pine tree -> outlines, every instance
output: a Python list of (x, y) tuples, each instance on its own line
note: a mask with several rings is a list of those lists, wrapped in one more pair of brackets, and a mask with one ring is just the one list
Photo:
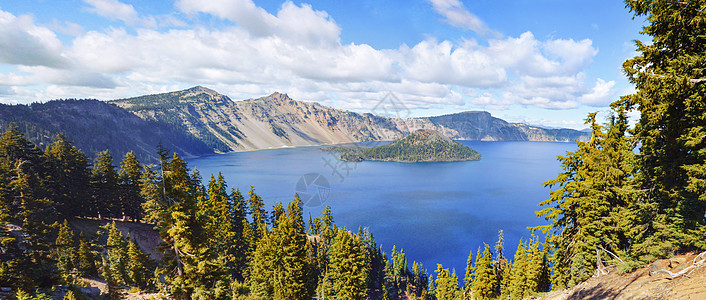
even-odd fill
[(54, 255), (57, 265), (58, 270), (64, 284), (74, 284), (76, 274), (73, 271), (75, 266), (76, 256), (76, 251), (73, 231), (68, 227), (68, 223), (65, 219), (64, 222), (59, 228), (59, 232), (55, 242)]
[(207, 252), (203, 238), (202, 225), (197, 215), (197, 199), (203, 192), (198, 173), (189, 174), (186, 162), (175, 153), (172, 157), (168, 156), (166, 150), (160, 149), (158, 153), (160, 157), (160, 165), (157, 173), (145, 167), (141, 188), (141, 194), (146, 200), (143, 205), (146, 220), (154, 224), (165, 244), (161, 247), (164, 254), (163, 262), (166, 268), (175, 272), (167, 273), (166, 280), (171, 289), (172, 295), (179, 298), (189, 298), (195, 288), (205, 286), (212, 286), (216, 282), (208, 282), (212, 278), (201, 272), (206, 264), (215, 263), (203, 253)]
[(638, 55), (623, 64), (623, 69), (631, 83), (635, 84), (636, 93), (623, 98), (613, 106), (633, 107), (641, 114), (633, 133), (640, 143), (640, 171), (637, 177), (641, 190), (646, 190), (645, 201), (641, 203), (640, 227), (646, 228), (635, 240), (634, 254), (646, 261), (673, 254), (680, 250), (705, 249), (706, 245), (704, 241), (706, 204), (706, 145), (704, 141), (706, 106), (703, 105), (706, 89), (702, 65), (706, 62), (706, 29), (703, 25), (703, 3), (699, 1), (661, 1), (631, 0), (626, 2), (626, 6), (637, 17), (645, 16), (648, 24), (643, 27), (642, 33), (652, 38), (651, 42), (636, 41)]
[(132, 151), (125, 154), (125, 155), (121, 163), (118, 175), (119, 197), (119, 205), (122, 215), (130, 218), (133, 220), (139, 220), (141, 217), (141, 212), (140, 208), (142, 200), (140, 196), (140, 180), (142, 176), (142, 168), (136, 156)]
[(212, 174), (208, 187), (208, 191), (201, 194), (198, 206), (198, 218), (202, 225), (205, 245), (208, 251), (203, 254), (215, 263), (207, 265), (211, 268), (201, 270), (204, 274), (208, 273), (208, 276), (212, 277), (211, 281), (215, 281), (226, 274), (230, 274), (234, 272), (236, 250), (236, 225), (232, 219), (231, 202), (223, 176), (219, 172), (217, 180)]
[(485, 243), (485, 249), (481, 255), (477, 256), (475, 268), (475, 279), (473, 283), (474, 294), (480, 299), (489, 299), (497, 296), (495, 288), (497, 283), (497, 276), (493, 267), (492, 255), (489, 246)]
[(448, 270), (443, 268), (442, 264), (438, 264), (436, 272), (437, 273), (437, 277), (435, 282), (436, 286), (434, 290), (435, 294), (437, 300), (456, 300), (460, 293), (458, 289), (458, 281), (454, 284), (452, 276), (449, 274)]
[(234, 248), (232, 265), (229, 268), (233, 273), (236, 279), (242, 281), (247, 263), (246, 261), (248, 249), (248, 242), (245, 234), (247, 207), (244, 198), (239, 189), (233, 189), (230, 196), (231, 203), (230, 204), (230, 221), (233, 232), (233, 240), (229, 242)]
[(248, 209), (250, 214), (252, 218), (252, 228), (256, 235), (255, 240), (259, 240), (262, 228), (265, 228), (267, 224), (267, 218), (262, 198), (255, 193), (254, 186), (251, 187), (248, 193), (249, 196), (248, 201)]
[[(56, 213), (50, 200), (38, 196), (47, 194), (41, 179), (41, 173), (28, 173), (42, 170), (34, 163), (41, 163), (43, 159), (40, 151), (35, 147), (31, 149), (24, 148), (29, 145), (23, 141), (21, 135), (18, 140), (22, 149), (14, 148), (20, 152), (10, 166), (15, 165), (10, 169), (9, 176), (10, 181), (7, 186), (11, 202), (3, 206), (10, 207), (8, 220), (21, 224), (23, 237), (14, 241), (18, 243), (17, 247), (24, 249), (24, 255), (14, 258), (14, 264), (20, 273), (16, 275), (21, 278), (21, 282), (15, 282), (16, 286), (25, 287), (47, 287), (52, 285), (58, 280), (56, 264), (51, 257), (52, 249), (55, 243), (55, 239), (53, 235), (55, 227), (53, 225), (56, 219)], [(0, 147), (0, 155), (5, 160), (10, 156), (5, 151), (10, 150), (12, 147)], [(0, 143), (6, 142), (7, 132)]]
[(97, 275), (97, 270), (95, 264), (95, 257), (91, 250), (90, 244), (84, 239), (81, 233), (79, 240), (79, 247), (77, 253), (77, 267), (79, 276), (84, 277), (91, 277)]
[(88, 214), (88, 209), (87, 205), (89, 197), (87, 192), (90, 190), (89, 181), (88, 159), (86, 155), (68, 141), (65, 136), (59, 134), (56, 138), (55, 142), (48, 146), (44, 153), (51, 170), (51, 180), (50, 184), (52, 192), (52, 198), (60, 215), (64, 217), (80, 216), (84, 216)]
[(543, 249), (541, 258), (539, 272), (539, 277), (537, 280), (537, 292), (549, 292), (551, 285), (551, 270), (548, 259), (549, 257), (549, 251), (546, 243), (543, 245)]
[(101, 218), (115, 218), (121, 216), (120, 207), (117, 190), (118, 176), (113, 163), (112, 154), (107, 150), (98, 153), (93, 166), (91, 175), (92, 195), (92, 206), (93, 211), (92, 215)]
[(469, 254), (467, 261), (465, 272), (463, 291), (464, 297), (466, 299), (470, 299), (472, 295), (473, 288), (472, 286), (474, 279), (474, 275), (475, 269), (473, 265), (472, 256), (472, 251), (470, 251)]
[(151, 270), (149, 257), (143, 252), (142, 252), (134, 241), (130, 240), (128, 244), (126, 256), (127, 257), (126, 270), (126, 275), (130, 282), (138, 287), (143, 291), (147, 290), (149, 288), (151, 276), (153, 272)]
[(366, 275), (368, 271), (366, 268), (367, 264), (365, 255), (365, 251), (360, 241), (348, 231), (344, 229), (334, 229), (335, 235), (329, 255), (330, 257), (330, 270), (329, 275), (332, 282), (331, 290), (335, 298), (340, 299), (365, 299), (367, 295), (366, 279)]
[(558, 286), (575, 284), (588, 278), (595, 268), (596, 256), (596, 249), (605, 248), (621, 255), (625, 254), (635, 236), (633, 226), (635, 218), (634, 210), (637, 198), (632, 185), (635, 172), (635, 158), (630, 140), (626, 136), (627, 118), (624, 110), (619, 110), (604, 127), (595, 121), (595, 113), (589, 115), (586, 121), (592, 127), (592, 138), (586, 142), (577, 142), (578, 149), (564, 157), (560, 157), (564, 171), (555, 179), (544, 184), (551, 187), (557, 185), (561, 187), (550, 193), (550, 199), (539, 204), (547, 207), (536, 214), (554, 222), (550, 225), (537, 227), (544, 230), (551, 230), (549, 241), (558, 252), (553, 254), (553, 263), (556, 269), (568, 271), (569, 277), (555, 276), (555, 279), (567, 280), (567, 282), (554, 282)]
[(507, 289), (509, 279), (504, 277), (509, 274), (509, 270), (507, 270), (511, 268), (511, 265), (506, 258), (504, 254), (504, 241), (503, 230), (499, 230), (498, 235), (498, 240), (495, 245), (496, 255), (496, 259), (493, 265), (495, 270), (495, 273), (497, 278), (496, 289), (495, 293), (498, 295), (503, 295)]
[(526, 249), (523, 241), (521, 238), (515, 253), (510, 282), (508, 289), (508, 293), (511, 299), (521, 299), (525, 297), (529, 294), (527, 271), (529, 262)]
[(117, 227), (116, 223), (112, 222), (107, 224), (102, 228), (107, 231), (107, 237), (106, 246), (107, 254), (104, 259), (103, 278), (109, 278), (117, 285), (123, 285), (128, 283), (127, 268), (128, 259), (126, 250), (128, 245), (122, 234)]
[(432, 299), (437, 299), (436, 296), (436, 291), (433, 275), (430, 274), (428, 280), (427, 279), (428, 285), (427, 289), (428, 293), (428, 297), (429, 297)]
[(276, 223), (279, 225), (270, 232), (265, 231), (263, 236), (257, 245), (250, 268), (251, 272), (250, 279), (256, 294), (277, 299), (309, 299), (311, 291), (307, 276), (308, 270), (307, 248), (305, 230), (300, 199), (295, 194), (295, 199), (289, 203), (287, 210), (278, 216)]

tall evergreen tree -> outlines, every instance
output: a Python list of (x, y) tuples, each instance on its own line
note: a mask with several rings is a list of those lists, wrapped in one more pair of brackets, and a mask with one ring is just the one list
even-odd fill
[(76, 266), (78, 270), (78, 275), (82, 277), (92, 277), (97, 275), (97, 271), (95, 263), (95, 257), (92, 251), (89, 243), (84, 239), (82, 233), (79, 238), (79, 245), (77, 253), (77, 257)]
[(118, 175), (113, 164), (112, 154), (107, 150), (98, 153), (93, 166), (91, 174), (93, 216), (100, 218), (112, 218), (121, 216), (118, 194), (117, 191)]
[(143, 252), (142, 252), (134, 241), (129, 240), (126, 254), (127, 262), (125, 267), (127, 277), (130, 283), (145, 291), (149, 288), (152, 272), (149, 257)]
[(231, 191), (230, 200), (231, 200), (230, 207), (230, 221), (234, 236), (231, 242), (234, 247), (234, 260), (231, 268), (237, 280), (243, 280), (244, 272), (247, 264), (246, 260), (249, 247), (245, 232), (247, 221), (246, 217), (247, 211), (247, 205), (244, 198), (239, 189), (235, 189)]
[(489, 247), (486, 243), (482, 255), (477, 256), (475, 268), (475, 276), (473, 286), (475, 296), (481, 299), (490, 299), (497, 296), (496, 292), (497, 276), (494, 269), (492, 255)]
[(444, 269), (442, 265), (438, 263), (436, 273), (437, 273), (437, 277), (435, 282), (436, 286), (434, 290), (436, 299), (439, 300), (455, 300), (460, 299), (461, 292), (458, 288), (458, 284), (457, 280), (454, 284), (454, 279), (447, 269)]
[(175, 153), (172, 157), (168, 156), (166, 150), (162, 149), (158, 152), (160, 158), (158, 173), (146, 168), (142, 178), (141, 193), (146, 201), (143, 205), (146, 219), (153, 224), (164, 242), (162, 249), (165, 255), (163, 262), (168, 270), (175, 270), (167, 274), (166, 279), (171, 288), (172, 295), (179, 298), (189, 298), (195, 288), (200, 288), (205, 285), (211, 286), (212, 282), (206, 282), (210, 278), (201, 272), (204, 268), (204, 264), (214, 263), (202, 254), (206, 251), (202, 230), (202, 225), (197, 215), (197, 198), (203, 190), (200, 183), (200, 178), (196, 172), (190, 175), (186, 162)]
[(295, 194), (295, 199), (289, 203), (287, 210), (278, 216), (277, 222), (278, 226), (270, 232), (266, 231), (258, 243), (251, 264), (250, 272), (254, 293), (268, 298), (281, 299), (306, 299), (311, 298), (308, 280), (308, 262), (306, 254), (307, 248), (305, 230), (301, 206), (301, 201)]
[(585, 122), (592, 127), (592, 138), (586, 142), (577, 142), (578, 149), (559, 159), (564, 170), (556, 179), (548, 181), (544, 185), (561, 187), (549, 193), (551, 198), (539, 204), (547, 207), (536, 214), (554, 222), (547, 226), (537, 227), (544, 230), (551, 229), (550, 241), (556, 250), (553, 256), (553, 265), (569, 277), (555, 276), (555, 279), (567, 280), (567, 282), (554, 282), (558, 286), (573, 285), (588, 278), (595, 268), (597, 248), (605, 248), (624, 256), (629, 249), (631, 240), (637, 237), (634, 230), (636, 199), (636, 193), (632, 184), (636, 169), (632, 143), (626, 135), (627, 119), (625, 110), (619, 110), (604, 127), (596, 122), (596, 113), (591, 113)]
[(469, 254), (465, 270), (464, 283), (463, 290), (464, 298), (466, 299), (470, 299), (472, 295), (472, 290), (473, 292), (472, 286), (474, 279), (474, 275), (475, 269), (473, 265), (472, 256), (472, 251), (470, 251)]
[(330, 264), (329, 275), (332, 282), (332, 293), (336, 299), (365, 299), (367, 295), (366, 277), (368, 271), (364, 248), (360, 240), (348, 231), (344, 229), (334, 229), (335, 236), (329, 253), (330, 259)]
[(510, 282), (508, 289), (508, 294), (511, 299), (522, 299), (529, 294), (527, 271), (529, 263), (527, 254), (527, 250), (522, 239), (521, 238), (515, 253)]
[(127, 268), (128, 260), (127, 251), (128, 244), (123, 235), (119, 230), (115, 222), (107, 224), (102, 228), (107, 231), (106, 251), (106, 255), (104, 258), (103, 273), (103, 277), (107, 279), (110, 278), (116, 285), (124, 285), (128, 283)]
[(641, 32), (653, 39), (649, 42), (636, 41), (638, 55), (623, 64), (623, 69), (631, 83), (635, 84), (636, 93), (623, 98), (613, 105), (634, 108), (641, 114), (633, 133), (641, 144), (639, 150), (640, 171), (637, 177), (641, 189), (646, 191), (645, 201), (641, 202), (641, 225), (647, 229), (635, 239), (634, 253), (647, 261), (684, 250), (706, 247), (704, 236), (706, 225), (706, 145), (705, 141), (706, 125), (704, 98), (706, 89), (703, 66), (706, 61), (706, 29), (703, 25), (703, 1), (677, 1), (627, 0), (626, 5), (636, 17), (646, 17), (647, 23)]
[(70, 143), (63, 135), (59, 134), (54, 143), (48, 146), (44, 153), (51, 169), (50, 174), (51, 177), (50, 182), (52, 193), (52, 198), (60, 214), (65, 217), (80, 216), (88, 215), (88, 205), (90, 186), (88, 163), (88, 159), (84, 153)]
[(68, 284), (74, 284), (76, 274), (73, 271), (76, 265), (76, 248), (73, 231), (71, 229), (68, 225), (68, 223), (65, 219), (63, 224), (59, 226), (59, 232), (55, 242), (54, 255), (57, 262), (57, 267), (63, 283)]
[(119, 194), (118, 192), (119, 202), (118, 200), (121, 215), (126, 216), (133, 220), (139, 220), (141, 217), (141, 207), (142, 199), (140, 196), (140, 182), (142, 175), (142, 167), (137, 159), (136, 155), (131, 151), (131, 152), (126, 153), (121, 163), (118, 178)]

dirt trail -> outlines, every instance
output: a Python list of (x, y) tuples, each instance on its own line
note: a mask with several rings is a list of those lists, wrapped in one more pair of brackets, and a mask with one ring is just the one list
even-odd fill
[(572, 288), (548, 293), (539, 299), (555, 300), (572, 299), (696, 299), (706, 299), (706, 264), (702, 263), (690, 268), (682, 275), (674, 278), (665, 272), (653, 273), (659, 270), (664, 270), (677, 273), (693, 265), (698, 253), (691, 253), (655, 261), (650, 265), (627, 274), (617, 274), (616, 270), (611, 270), (609, 274), (587, 280), (587, 281)]

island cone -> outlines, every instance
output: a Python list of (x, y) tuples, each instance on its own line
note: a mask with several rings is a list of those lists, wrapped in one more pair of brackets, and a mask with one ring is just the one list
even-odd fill
[(458, 161), (479, 160), (481, 156), (478, 152), (456, 141), (451, 140), (437, 131), (433, 130), (420, 129), (400, 139), (394, 141), (390, 144), (356, 151), (346, 151), (340, 159), (352, 161), (371, 160), (387, 161), (410, 162), (433, 162)]

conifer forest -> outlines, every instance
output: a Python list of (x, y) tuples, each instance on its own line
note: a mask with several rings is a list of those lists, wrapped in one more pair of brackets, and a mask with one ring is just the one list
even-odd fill
[[(648, 18), (642, 33), (652, 41), (636, 41), (637, 55), (623, 63), (623, 71), (635, 88), (635, 93), (615, 100), (605, 121), (594, 112), (585, 119), (592, 132), (589, 141), (577, 142), (577, 149), (558, 158), (562, 171), (544, 184), (552, 189), (546, 200), (538, 204), (536, 215), (546, 221), (546, 225), (528, 228), (528, 240), (520, 240), (517, 249), (505, 249), (503, 232), (478, 249), (469, 249), (466, 270), (453, 270), (440, 265), (423, 266), (399, 248), (383, 249), (375, 241), (374, 233), (365, 228), (338, 227), (334, 212), (327, 205), (318, 216), (304, 215), (300, 197), (294, 193), (289, 202), (266, 207), (255, 186), (246, 191), (231, 188), (221, 174), (201, 174), (189, 167), (184, 158), (160, 146), (154, 163), (141, 163), (133, 152), (115, 158), (108, 150), (88, 156), (60, 134), (44, 150), (31, 142), (19, 128), (11, 125), (0, 137), (0, 286), (8, 297), (19, 299), (49, 299), (58, 286), (67, 290), (63, 299), (86, 299), (84, 278), (99, 280), (108, 286), (104, 299), (121, 299), (129, 292), (153, 293), (156, 298), (197, 299), (520, 299), (575, 286), (603, 271), (604, 262), (615, 261), (620, 272), (631, 272), (656, 260), (687, 252), (704, 252), (706, 246), (706, 3), (699, 1), (626, 0), (626, 7), (636, 16)], [(118, 228), (127, 223), (149, 225), (158, 234), (161, 244), (151, 253)], [(103, 223), (96, 235), (78, 230), (82, 221)]]

